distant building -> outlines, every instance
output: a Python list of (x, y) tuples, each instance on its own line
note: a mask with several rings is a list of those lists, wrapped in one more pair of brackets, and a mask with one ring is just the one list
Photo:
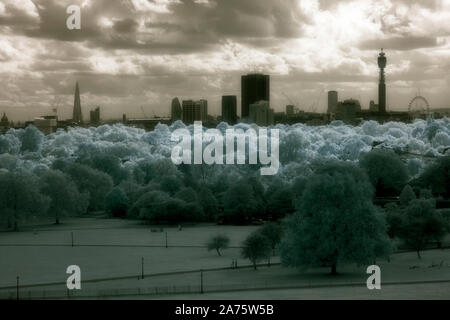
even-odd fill
[(81, 108), (80, 93), (78, 82), (77, 81), (75, 91), (74, 104), (72, 122), (73, 122), (77, 124), (82, 124), (83, 122), (82, 112)]
[(379, 110), (379, 105), (374, 103), (373, 99), (372, 101), (371, 99), (369, 106), (369, 111), (372, 112), (378, 112)]
[(90, 123), (93, 124), (99, 124), (100, 122), (100, 107), (95, 108), (95, 109), (90, 111)]
[(171, 106), (171, 120), (173, 121), (182, 120), (182, 108), (180, 102), (178, 98), (174, 98), (172, 101)]
[(3, 128), (9, 128), (10, 125), (8, 117), (7, 118), (6, 113), (3, 113), (3, 115), (0, 121), (0, 127)]
[(286, 116), (293, 116), (294, 114), (294, 105), (286, 105)]
[(335, 114), (336, 112), (337, 107), (338, 103), (338, 92), (336, 91), (328, 91), (328, 106), (327, 113)]
[(249, 74), (241, 77), (241, 117), (244, 119), (249, 116), (249, 111), (250, 105), (262, 100), (270, 102), (270, 76), (261, 74)]
[(231, 95), (227, 96), (222, 96), (222, 121), (223, 121), (231, 125), (232, 125), (236, 124), (237, 120), (237, 97), (234, 95)]
[(340, 101), (337, 105), (336, 112), (336, 118), (337, 120), (341, 120), (347, 123), (352, 123), (356, 118), (356, 113), (361, 111), (361, 106), (359, 101), (354, 99), (348, 99), (341, 102)]
[(33, 123), (36, 127), (38, 129), (43, 133), (47, 135), (48, 134), (55, 132), (57, 128), (57, 117), (55, 116), (41, 116), (43, 117), (38, 117), (34, 119)]
[(191, 124), (195, 121), (199, 121), (200, 119), (200, 109), (196, 107), (193, 100), (183, 100), (182, 103), (182, 119), (185, 124)]
[(159, 118), (153, 118), (133, 119), (131, 118), (126, 120), (127, 125), (135, 127), (144, 129), (148, 131), (151, 131), (155, 129), (158, 124), (163, 124), (170, 125), (172, 119), (168, 118), (161, 117)]
[(441, 118), (446, 117), (450, 118), (450, 108), (438, 108), (433, 110), (434, 118), (437, 119)]
[(208, 121), (208, 102), (209, 101), (202, 99), (201, 100), (194, 102), (199, 105), (200, 111), (200, 119), (203, 123), (204, 122)]
[(195, 121), (199, 121), (206, 122), (208, 119), (208, 104), (207, 100), (202, 99), (197, 101), (191, 100), (182, 100), (182, 119), (185, 124), (191, 124)]
[(274, 123), (274, 113), (273, 109), (270, 108), (269, 103), (270, 102), (262, 100), (257, 102), (250, 105), (249, 108), (249, 115), (247, 118), (249, 123), (254, 123), (258, 125), (259, 126), (266, 126), (273, 125)]

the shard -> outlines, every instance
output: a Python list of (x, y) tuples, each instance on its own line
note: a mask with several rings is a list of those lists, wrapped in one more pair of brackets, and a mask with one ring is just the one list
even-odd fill
[(80, 95), (79, 87), (78, 82), (76, 84), (74, 102), (73, 116), (72, 120), (74, 123), (81, 124), (83, 123), (82, 112), (81, 108)]

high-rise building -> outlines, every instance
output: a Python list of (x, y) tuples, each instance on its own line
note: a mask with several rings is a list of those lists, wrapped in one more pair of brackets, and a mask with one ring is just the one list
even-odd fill
[(262, 100), (270, 102), (270, 76), (261, 74), (249, 74), (241, 77), (241, 116), (243, 119), (249, 117), (249, 106), (252, 104)]
[(99, 124), (100, 122), (100, 107), (96, 107), (95, 109), (90, 111), (90, 123), (93, 124)]
[(200, 100), (195, 102), (196, 106), (198, 103), (200, 110), (200, 119), (202, 122), (206, 122), (208, 119), (208, 101), (203, 99)]
[(327, 113), (331, 114), (329, 113), (335, 114), (337, 110), (338, 98), (338, 92), (336, 91), (328, 91), (328, 106)]
[(237, 97), (234, 95), (230, 95), (226, 96), (222, 96), (222, 121), (223, 121), (231, 125), (232, 125), (236, 124), (237, 120)]
[(289, 116), (293, 116), (294, 114), (294, 105), (286, 105), (286, 115)]
[(171, 119), (172, 121), (181, 120), (182, 118), (182, 110), (180, 102), (178, 98), (174, 98), (172, 101), (171, 106)]
[(387, 62), (387, 60), (385, 54), (381, 48), (381, 51), (378, 57), (378, 64), (380, 71), (379, 85), (378, 94), (378, 109), (379, 113), (386, 113), (386, 92), (385, 75), (384, 70), (386, 66)]
[(273, 125), (274, 121), (274, 113), (273, 109), (270, 108), (269, 103), (270, 102), (262, 100), (257, 102), (250, 105), (249, 108), (249, 114), (248, 118), (247, 118), (250, 123), (254, 123), (259, 126), (266, 126)]
[(183, 100), (182, 103), (182, 119), (185, 124), (191, 124), (195, 121), (200, 120), (200, 109), (196, 108), (195, 104), (193, 100)]
[(183, 100), (182, 103), (182, 119), (185, 124), (191, 124), (195, 121), (199, 121), (201, 120), (200, 109), (200, 105), (195, 103), (193, 100)]
[(80, 95), (79, 87), (78, 82), (76, 84), (74, 102), (73, 115), (72, 120), (74, 123), (81, 124), (83, 123), (82, 112), (81, 108)]
[(204, 122), (208, 120), (208, 104), (207, 100), (202, 99), (197, 101), (191, 100), (182, 100), (182, 119), (185, 124), (191, 124), (195, 121), (200, 121)]

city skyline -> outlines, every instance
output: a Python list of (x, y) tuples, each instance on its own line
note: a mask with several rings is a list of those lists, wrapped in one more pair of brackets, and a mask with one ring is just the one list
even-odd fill
[[(0, 72), (5, 84), (0, 95), (0, 113), (6, 112), (10, 120), (23, 121), (48, 113), (56, 107), (61, 118), (71, 118), (73, 106), (73, 86), (78, 80), (81, 87), (81, 103), (84, 115), (96, 106), (102, 106), (102, 118), (120, 118), (124, 112), (131, 117), (142, 117), (142, 107), (149, 114), (170, 115), (172, 98), (178, 97), (180, 101), (195, 98), (208, 100), (209, 114), (221, 114), (221, 99), (223, 95), (236, 95), (238, 115), (241, 111), (240, 76), (250, 73), (270, 74), (271, 79), (270, 105), (276, 111), (284, 111), (286, 105), (291, 104), (286, 95), (304, 110), (317, 103), (319, 113), (327, 110), (327, 90), (337, 90), (341, 99), (352, 98), (359, 99), (364, 108), (368, 108), (370, 100), (378, 101), (378, 67), (375, 61), (382, 46), (389, 57), (386, 75), (388, 110), (404, 110), (418, 91), (428, 99), (433, 107), (449, 106), (450, 28), (446, 22), (450, 17), (450, 1), (344, 1), (336, 3), (329, 1), (247, 1), (244, 7), (240, 1), (210, 1), (130, 0), (103, 5), (105, 1), (25, 1), (18, 3), (5, 0), (0, 5)], [(66, 6), (77, 2), (82, 8), (82, 31), (70, 31), (65, 28)]]

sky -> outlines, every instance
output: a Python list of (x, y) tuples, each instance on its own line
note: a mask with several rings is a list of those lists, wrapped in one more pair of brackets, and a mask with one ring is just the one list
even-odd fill
[[(169, 116), (171, 99), (208, 99), (210, 114), (219, 115), (221, 95), (237, 95), (240, 111), (240, 75), (259, 72), (271, 75), (271, 106), (277, 111), (285, 111), (285, 105), (293, 103), (303, 110), (325, 111), (328, 90), (338, 90), (340, 100), (351, 98), (360, 99), (363, 108), (367, 108), (371, 99), (377, 100), (378, 67), (376, 61), (380, 48), (384, 48), (388, 61), (386, 72), (388, 110), (405, 110), (413, 97), (419, 94), (425, 97), (433, 108), (450, 106), (450, 0), (150, 0), (0, 0), (0, 112), (6, 112), (11, 120), (21, 121), (52, 113), (55, 108), (60, 119), (71, 118), (75, 82), (79, 81), (84, 118), (88, 118), (88, 111), (99, 105), (104, 119), (120, 118), (124, 112), (130, 118), (136, 117)], [(73, 4), (81, 6), (81, 30), (70, 30), (66, 27), (67, 7)]]

